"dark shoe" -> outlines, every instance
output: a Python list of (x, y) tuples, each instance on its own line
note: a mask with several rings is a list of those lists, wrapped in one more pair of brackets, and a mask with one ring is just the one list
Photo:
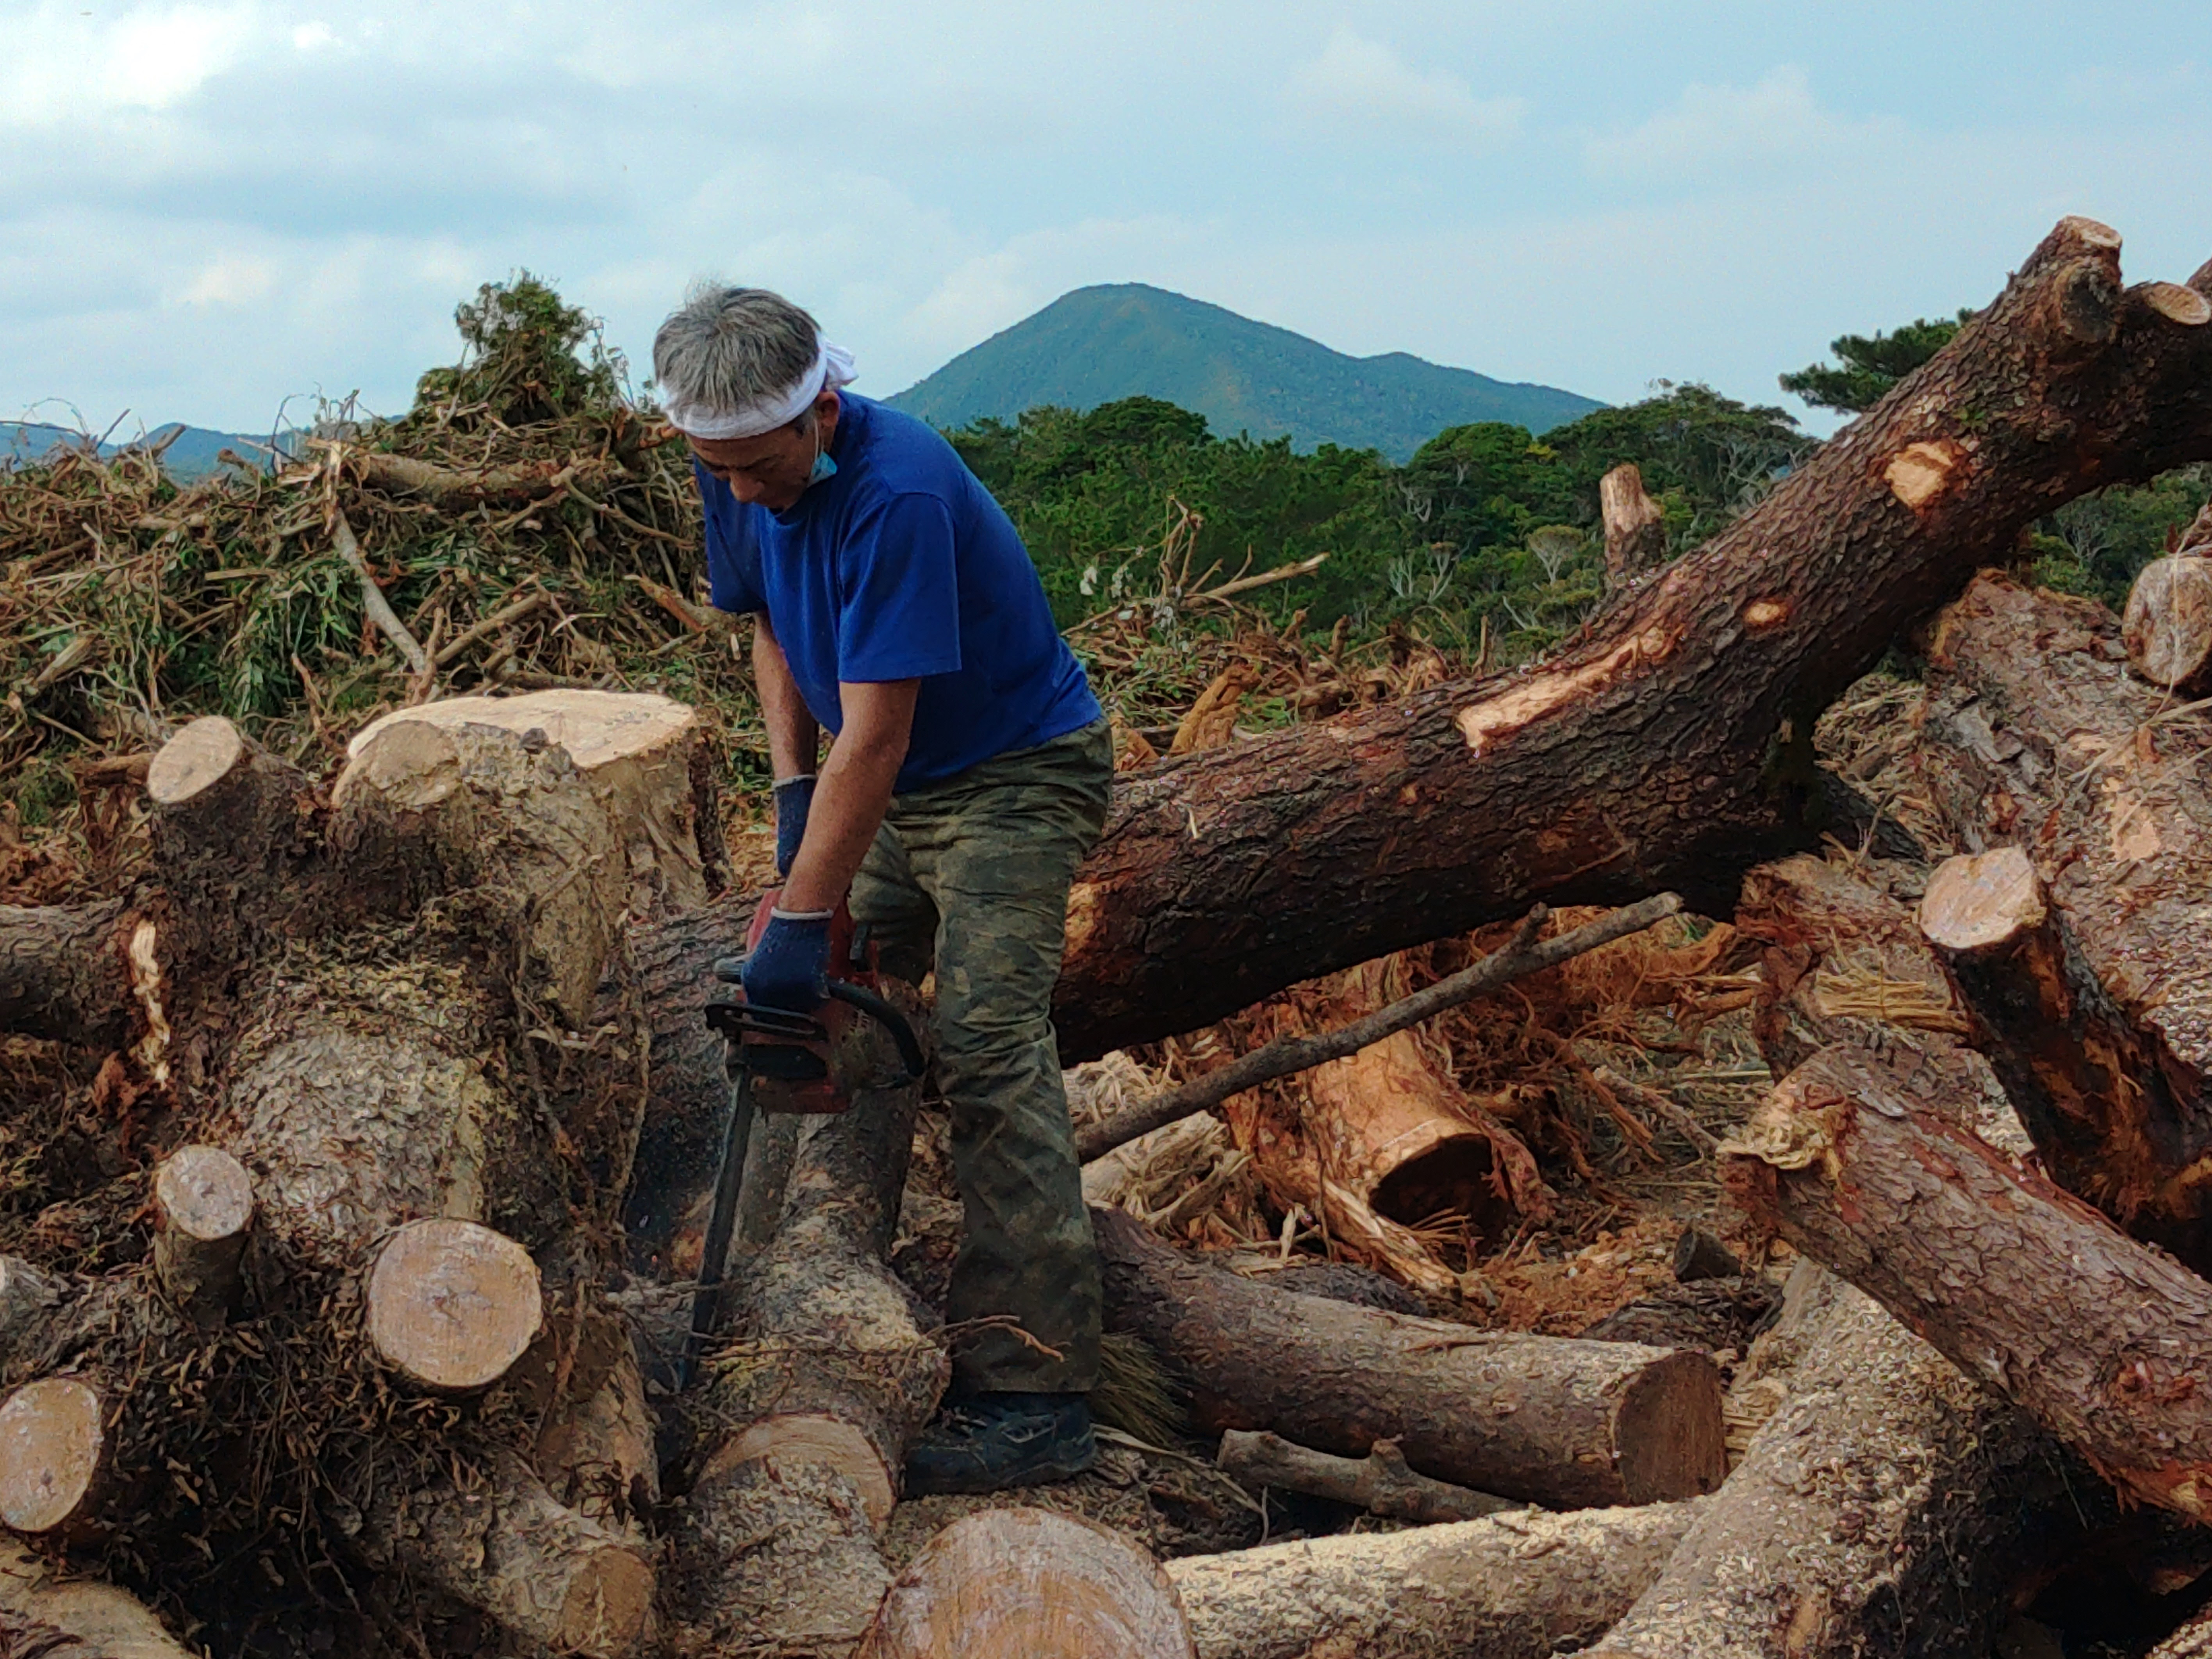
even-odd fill
[(984, 1493), (1065, 1480), (1090, 1470), (1097, 1453), (1087, 1397), (1082, 1394), (998, 1393), (973, 1395), (947, 1405), (910, 1448), (905, 1472), (905, 1490), (908, 1497), (939, 1493)]

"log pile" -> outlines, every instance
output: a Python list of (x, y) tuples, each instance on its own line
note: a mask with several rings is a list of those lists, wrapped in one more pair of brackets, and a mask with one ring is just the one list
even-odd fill
[[(977, 1508), (911, 1548), (901, 1472), (948, 1378), (940, 1315), (898, 1267), (930, 1139), (925, 1085), (885, 1083), (830, 1120), (757, 1128), (725, 1322), (688, 1392), (672, 1378), (724, 1102), (720, 1052), (700, 1016), (714, 958), (740, 950), (752, 894), (710, 890), (721, 854), (697, 713), (661, 697), (568, 690), (415, 701), (355, 733), (342, 769), (314, 777), (221, 718), (171, 732), (142, 771), (150, 872), (92, 903), (0, 909), (0, 1029), (63, 1052), (51, 1121), (101, 1173), (0, 1230), (0, 1653), (50, 1638), (105, 1656), (254, 1650), (248, 1624), (347, 1602), (362, 1653), (1323, 1656), (1985, 1654), (2010, 1616), (2130, 1507), (2212, 1522), (2212, 986), (2197, 945), (2212, 833), (2200, 539), (2147, 572), (2125, 621), (1993, 572), (2034, 519), (2081, 492), (2212, 456), (2212, 279), (2124, 287), (2112, 232), (2067, 220), (1947, 349), (1705, 550), (1666, 565), (1662, 522), (1632, 467), (1607, 480), (1610, 592), (1586, 629), (1548, 660), (1222, 747), (1200, 732), (1125, 780), (1107, 836), (1079, 875), (1058, 1011), (1067, 1061), (1217, 1026), (1238, 1047), (1090, 1124), (1088, 1152), (1151, 1132), (1206, 1139), (1283, 1231), (1270, 1261), (1184, 1250), (1125, 1209), (1094, 1209), (1111, 1328), (1169, 1402), (1160, 1434), (1220, 1460), (1239, 1502), (1315, 1535), (1163, 1561), (1052, 1495)], [(1671, 951), (1674, 979), (1723, 981), (1774, 1076), (1762, 1105), (1721, 1139), (1665, 1092), (1546, 1041), (1637, 1150), (1672, 1134), (1731, 1195), (1735, 1249), (1686, 1231), (1678, 1273), (1759, 1305), (1769, 1250), (1793, 1255), (1779, 1321), (1749, 1344), (1492, 1328), (1475, 1257), (1505, 1258), (1549, 1218), (1547, 1149), (1477, 1093), (1430, 1021), (1479, 994), (1558, 1004), (1574, 973), (1643, 972)], [(1912, 764), (1948, 844), (1916, 864), (1812, 763), (1812, 722), (1843, 687), (1908, 635), (1926, 661)], [(380, 459), (380, 487), (445, 505), (528, 504), (593, 482), (585, 472), (434, 476)], [(1464, 1270), (1407, 1241), (1439, 1212), (1461, 1224)], [(1716, 924), (1617, 948), (1687, 905)], [(1345, 1267), (1291, 1274), (1306, 1227)], [(273, 1588), (228, 1626), (242, 1562)], [(2195, 1584), (2212, 1554), (2179, 1549), (2167, 1593)], [(1594, 1194), (1618, 1171), (1553, 1161)], [(1409, 1526), (1342, 1532), (1352, 1509)]]

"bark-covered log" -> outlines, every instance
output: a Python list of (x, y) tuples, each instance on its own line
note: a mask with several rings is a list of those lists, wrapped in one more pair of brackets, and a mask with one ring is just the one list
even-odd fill
[(194, 1145), (180, 1147), (157, 1168), (152, 1197), (156, 1220), (153, 1256), (158, 1279), (181, 1313), (205, 1329), (220, 1326), (234, 1310), (242, 1289), (241, 1264), (254, 1208), (251, 1178), (242, 1165), (228, 1153), (211, 1146)]
[(1971, 852), (2014, 845), (2027, 856), (2046, 917), (1960, 981), (1986, 991), (1975, 998), (1990, 1058), (2055, 1177), (2127, 1227), (2201, 1269), (2212, 1266), (2212, 1212), (2203, 1175), (2212, 1147), (2212, 979), (2203, 949), (2203, 849), (2212, 830), (2212, 738), (2200, 713), (2175, 715), (2172, 698), (2128, 674), (2112, 617), (2103, 608), (1984, 575), (1933, 625), (1928, 647), (1929, 696), (1916, 756), (1929, 796)]
[(2121, 289), (2116, 234), (2088, 221), (2068, 220), (2033, 252), (2005, 291), (1939, 354), (1705, 548), (1668, 567), (1547, 661), (1487, 682), (1460, 684), (1136, 775), (1075, 886), (1056, 1019), (1068, 1060), (1214, 1020), (1288, 983), (1520, 912), (1534, 902), (1619, 902), (1671, 886), (1705, 909), (1724, 908), (1740, 872), (1802, 836), (1810, 722), (1824, 703), (1875, 660), (1904, 625), (1955, 592), (1979, 565), (2008, 556), (2027, 524), (2081, 492), (2212, 455), (2212, 331), (2159, 288)]
[[(1764, 1338), (1753, 1362), (1775, 1354), (1790, 1390), (1717, 1495), (1705, 1502), (1663, 1569), (1592, 1653), (1616, 1659), (1938, 1659), (1984, 1652), (2010, 1613), (2009, 1590), (2033, 1564), (2022, 1547), (2041, 1515), (2072, 1512), (2063, 1473), (2049, 1442), (2017, 1413), (1992, 1398), (1866, 1297), (1808, 1262), (1792, 1273), (1784, 1321)], [(2088, 1502), (2094, 1480), (2075, 1476)]]
[(1158, 1563), (1123, 1535), (1079, 1517), (1040, 1508), (986, 1509), (955, 1522), (932, 1537), (890, 1586), (854, 1659), (1194, 1659), (1191, 1638), (1176, 1590)]
[(130, 933), (137, 917), (120, 899), (80, 906), (0, 907), (0, 1030), (32, 1037), (111, 1048), (123, 1044), (130, 1029), (133, 1002), (126, 953)]
[[(61, 1578), (49, 1563), (14, 1545), (0, 1546), (0, 1613), (26, 1626), (17, 1652), (26, 1656), (50, 1652), (58, 1659), (196, 1659), (197, 1652), (173, 1637), (155, 1615), (126, 1592), (110, 1584), (89, 1580)], [(41, 1644), (49, 1634), (58, 1638), (51, 1648)]]
[[(903, 1188), (920, 1086), (906, 1084), (860, 1091), (848, 1112), (818, 1121), (798, 1147), (781, 1224), (774, 1242), (750, 1263), (737, 1322), (742, 1338), (716, 1355), (696, 1415), (719, 1428), (696, 1471), (676, 1540), (680, 1615), (690, 1641), (766, 1640), (793, 1645), (851, 1644), (866, 1626), (890, 1580), (878, 1538), (896, 1500), (908, 1445), (934, 1408), (950, 1373), (945, 1351), (918, 1328), (912, 1303), (886, 1264)], [(887, 1038), (878, 1043), (884, 1076), (898, 1074)]]
[(1395, 1439), (1411, 1466), (1437, 1479), (1552, 1506), (1637, 1504), (1710, 1492), (1726, 1473), (1717, 1376), (1706, 1356), (1618, 1344), (1495, 1333), (1351, 1306), (1277, 1289), (1181, 1256), (1119, 1211), (1092, 1211), (1104, 1266), (1108, 1326), (1140, 1336), (1193, 1384), (1194, 1415), (1206, 1430), (1263, 1429), (1340, 1455), (1364, 1455), (1379, 1438)]
[(457, 1599), (489, 1613), (509, 1631), (560, 1652), (599, 1659), (621, 1659), (643, 1647), (653, 1626), (654, 1568), (637, 1543), (558, 1503), (520, 1460), (503, 1455), (495, 1460), (482, 1485), (466, 1491), (444, 1485), (382, 1502), (366, 1516), (362, 1540), (374, 1559), (404, 1566)]
[(1531, 1511), (1389, 1533), (1345, 1534), (1169, 1561), (1165, 1570), (1180, 1593), (1200, 1659), (1547, 1659), (1592, 1640), (1612, 1625), (1662, 1570), (1698, 1514), (1713, 1499), (1552, 1514)]
[(1363, 1459), (1340, 1457), (1300, 1446), (1269, 1431), (1229, 1431), (1224, 1434), (1217, 1461), (1223, 1471), (1251, 1486), (1272, 1486), (1360, 1507), (1378, 1516), (1425, 1524), (1466, 1521), (1528, 1505), (1433, 1479), (1413, 1472), (1394, 1440), (1376, 1440)]
[(2197, 1520), (2212, 1517), (2212, 1400), (2198, 1384), (2212, 1370), (2212, 1284), (2120, 1232), (2106, 1217), (1940, 1115), (1946, 1090), (1941, 1077), (1841, 1048), (1823, 1052), (1780, 1084), (1726, 1152), (1723, 1174), (1735, 1199), (1753, 1218), (1874, 1297), (1968, 1374), (2003, 1394), (2130, 1493)]

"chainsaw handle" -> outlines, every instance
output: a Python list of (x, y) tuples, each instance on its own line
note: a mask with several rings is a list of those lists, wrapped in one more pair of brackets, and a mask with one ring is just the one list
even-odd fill
[(903, 1013), (889, 1001), (875, 993), (849, 981), (833, 980), (828, 982), (828, 995), (870, 1016), (890, 1031), (911, 1082), (920, 1080), (926, 1070), (926, 1060), (919, 1039)]

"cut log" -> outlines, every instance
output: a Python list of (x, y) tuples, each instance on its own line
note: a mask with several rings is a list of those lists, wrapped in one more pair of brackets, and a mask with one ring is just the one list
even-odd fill
[[(2014, 1582), (2031, 1567), (2020, 1546), (2037, 1519), (2070, 1504), (2063, 1459), (2021, 1414), (1992, 1398), (1864, 1296), (1808, 1262), (1792, 1273), (1784, 1316), (1753, 1358), (1772, 1360), (1789, 1389), (1718, 1494), (1705, 1504), (1662, 1570), (1591, 1654), (1614, 1659), (1937, 1659), (1983, 1653), (2011, 1612)], [(2082, 1471), (2075, 1480), (2092, 1504), (2096, 1483)]]
[(535, 1458), (540, 1475), (556, 1500), (605, 1524), (624, 1528), (659, 1502), (661, 1494), (655, 1418), (647, 1401), (642, 1370), (629, 1321), (617, 1316), (599, 1315), (586, 1322), (587, 1334), (575, 1344), (568, 1358), (571, 1374), (567, 1398), (556, 1403), (538, 1434)]
[(707, 899), (690, 767), (701, 724), (690, 708), (659, 696), (590, 691), (552, 691), (512, 698), (460, 697), (399, 710), (373, 722), (349, 744), (349, 762), (333, 787), (333, 835), (348, 897), (410, 912), (427, 898), (466, 888), (505, 894), (518, 930), (530, 984), (550, 997), (573, 1025), (584, 1025), (624, 918), (698, 906)]
[(1959, 978), (1990, 1042), (1990, 1054), (2057, 1181), (2196, 1267), (2212, 1268), (2212, 1218), (2204, 1173), (2212, 1168), (2212, 977), (2203, 950), (2202, 849), (2212, 828), (2212, 738), (2201, 718), (2124, 672), (2113, 619), (2102, 608), (1984, 575), (1935, 623), (1928, 644), (1929, 694), (1915, 757), (1930, 799), (1971, 853), (2014, 845), (2024, 851), (2048, 915), (2015, 945), (1984, 945)]
[(68, 1297), (70, 1286), (62, 1278), (16, 1258), (0, 1255), (0, 1386), (28, 1379), (24, 1367), (36, 1361), (49, 1334), (56, 1313)]
[[(27, 1658), (49, 1652), (62, 1659), (197, 1659), (197, 1653), (170, 1635), (159, 1619), (127, 1592), (106, 1583), (87, 1580), (58, 1580), (48, 1563), (16, 1546), (0, 1547), (0, 1613), (32, 1626), (21, 1647), (13, 1650)], [(38, 1642), (50, 1632), (64, 1639), (47, 1649)]]
[(2122, 637), (2132, 670), (2152, 686), (2194, 697), (2212, 688), (2212, 564), (2201, 551), (2159, 558), (2144, 566), (2131, 586), (2123, 616)]
[(1929, 1109), (1942, 1099), (1942, 1079), (1844, 1048), (1823, 1052), (1779, 1085), (1725, 1154), (1723, 1174), (1734, 1198), (1750, 1215), (1873, 1297), (1970, 1375), (2002, 1393), (2131, 1494), (2199, 1521), (2212, 1517), (2212, 1403), (2196, 1382), (2212, 1370), (2212, 1284), (2123, 1234), (2102, 1214)]
[(0, 907), (0, 1031), (82, 1045), (116, 1048), (127, 1040), (134, 1004), (126, 954), (129, 935), (137, 920), (120, 899), (80, 906)]
[[(860, 1091), (848, 1112), (819, 1121), (802, 1139), (794, 1159), (781, 1224), (773, 1243), (750, 1261), (738, 1323), (745, 1337), (714, 1359), (697, 1416), (716, 1428), (698, 1468), (676, 1538), (678, 1605), (687, 1639), (704, 1645), (738, 1638), (799, 1646), (848, 1644), (860, 1638), (890, 1580), (878, 1537), (896, 1499), (908, 1445), (934, 1409), (951, 1369), (944, 1350), (919, 1330), (912, 1303), (886, 1264), (904, 1184), (921, 1087), (909, 1084)], [(877, 1033), (883, 1075), (899, 1075), (887, 1038)], [(892, 985), (888, 993), (915, 1006), (911, 992)]]
[(58, 1377), (29, 1382), (12, 1392), (0, 1406), (0, 1523), (18, 1533), (75, 1538), (96, 1529), (111, 1487), (111, 1453), (101, 1398), (93, 1387), (75, 1377)]
[(1609, 589), (1624, 584), (1640, 573), (1663, 562), (1666, 549), (1663, 507), (1646, 493), (1638, 466), (1625, 462), (1604, 474), (1598, 483), (1604, 542), (1607, 585)]
[(1515, 1498), (1561, 1507), (1643, 1503), (1710, 1492), (1726, 1474), (1718, 1376), (1706, 1356), (1620, 1344), (1474, 1331), (1459, 1325), (1353, 1307), (1268, 1286), (1181, 1256), (1118, 1211), (1091, 1212), (1104, 1268), (1108, 1327), (1142, 1338), (1192, 1384), (1194, 1416), (1205, 1430), (1267, 1429), (1328, 1452), (1363, 1457), (1378, 1438), (1396, 1440), (1410, 1466), (1433, 1478)]
[(1744, 869), (1812, 842), (1810, 720), (1832, 697), (1875, 662), (1905, 626), (1958, 592), (1981, 566), (2009, 556), (2028, 524), (2079, 494), (2212, 456), (2212, 331), (2119, 285), (2117, 234), (2092, 221), (2067, 219), (2033, 252), (2004, 292), (1943, 349), (1707, 546), (1667, 567), (1549, 660), (1487, 679), (1443, 685), (1341, 717), (1154, 767), (1122, 781), (1112, 819), (1071, 892), (1066, 966), (1055, 995), (1055, 1022), (1065, 1062), (1214, 1023), (1278, 990), (1410, 946), (1522, 914), (1532, 903), (1620, 902), (1672, 887), (1707, 914), (1726, 914)]
[(1376, 1440), (1364, 1459), (1338, 1457), (1296, 1444), (1270, 1432), (1231, 1431), (1224, 1434), (1217, 1461), (1223, 1471), (1250, 1485), (1275, 1487), (1361, 1507), (1379, 1516), (1425, 1524), (1469, 1520), (1528, 1505), (1420, 1475), (1412, 1471), (1394, 1440)]
[(455, 1395), (479, 1391), (505, 1375), (526, 1351), (544, 1324), (544, 1297), (538, 1267), (521, 1245), (486, 1227), (465, 1220), (437, 1217), (400, 1227), (378, 1251), (368, 1272), (363, 1295), (368, 1339), (381, 1358), (409, 1382), (428, 1391)]
[(1553, 1514), (1529, 1511), (1395, 1532), (1345, 1534), (1173, 1560), (1165, 1566), (1182, 1598), (1200, 1659), (1540, 1659), (1577, 1649), (1607, 1630), (1663, 1568), (1707, 1500)]
[(653, 1626), (654, 1569), (638, 1545), (556, 1502), (519, 1460), (503, 1453), (494, 1460), (485, 1487), (465, 1492), (445, 1486), (382, 1504), (368, 1519), (363, 1538), (374, 1557), (404, 1566), (461, 1601), (489, 1613), (507, 1629), (535, 1643), (591, 1659), (621, 1659), (645, 1647)]
[(1192, 1641), (1174, 1584), (1152, 1558), (1121, 1534), (1078, 1516), (1038, 1508), (984, 1510), (957, 1521), (931, 1538), (890, 1587), (854, 1659), (1194, 1659)]
[(204, 1328), (218, 1328), (235, 1310), (242, 1288), (240, 1267), (254, 1208), (251, 1180), (243, 1166), (228, 1152), (206, 1146), (185, 1146), (167, 1158), (156, 1170), (153, 1194), (156, 1222), (153, 1252), (156, 1274), (167, 1292), (185, 1316)]

